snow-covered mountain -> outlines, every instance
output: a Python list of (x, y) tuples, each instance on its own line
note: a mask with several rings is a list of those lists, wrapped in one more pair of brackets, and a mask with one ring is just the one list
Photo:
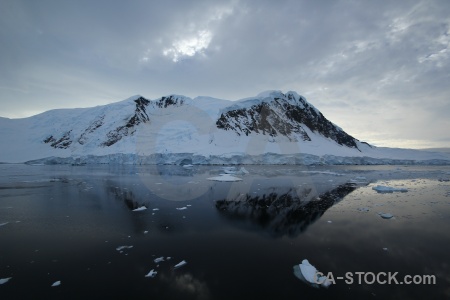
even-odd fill
[(295, 92), (268, 91), (253, 97), (235, 101), (222, 100), (209, 97), (199, 97), (192, 99), (184, 96), (172, 95), (155, 100), (148, 100), (141, 96), (135, 96), (116, 103), (90, 108), (52, 110), (28, 118), (18, 119), (0, 118), (0, 137), (2, 144), (0, 151), (0, 162), (69, 163), (119, 163), (150, 164), (159, 163), (178, 164), (182, 163), (205, 164), (375, 164), (398, 163), (450, 163), (449, 154), (400, 149), (377, 148), (356, 139), (331, 122), (316, 108)]

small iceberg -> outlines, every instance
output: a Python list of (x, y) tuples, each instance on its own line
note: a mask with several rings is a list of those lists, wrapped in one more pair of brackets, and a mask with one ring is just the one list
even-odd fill
[(313, 287), (318, 288), (321, 286), (323, 287), (327, 287), (331, 285), (331, 283), (327, 278), (326, 276), (322, 276), (318, 277), (318, 270), (312, 265), (311, 265), (307, 259), (304, 259), (301, 264), (296, 265), (293, 267), (294, 271), (294, 275), (302, 281)]
[(186, 205), (185, 207), (175, 208), (178, 210), (186, 210), (187, 209)]
[(175, 265), (174, 268), (175, 269), (179, 268), (187, 264), (188, 263), (184, 260), (182, 260), (182, 261)]
[(9, 278), (0, 278), (0, 285), (3, 284), (7, 283), (12, 277), (7, 277)]
[(55, 282), (50, 286), (52, 287), (56, 287), (61, 285), (61, 281), (57, 281)]
[(231, 182), (242, 181), (242, 179), (238, 177), (233, 176), (228, 174), (220, 174), (220, 175), (215, 177), (207, 178), (209, 180), (216, 181), (227, 182)]
[(153, 268), (149, 273), (144, 276), (147, 277), (154, 278), (157, 274), (157, 270), (156, 272)]
[(160, 257), (155, 259), (154, 260), (155, 263), (159, 263), (163, 261), (164, 261), (164, 257)]
[(147, 209), (147, 207), (143, 206), (140, 207), (133, 210), (131, 211), (137, 212), (138, 211), (142, 211)]
[(374, 190), (378, 192), (379, 193), (387, 193), (400, 192), (405, 193), (403, 192), (408, 192), (408, 190), (404, 188), (395, 188), (386, 186), (378, 185), (374, 187), (371, 188)]
[(131, 246), (120, 246), (115, 249), (118, 251), (122, 251), (124, 249), (129, 249), (133, 248), (132, 244)]
[(389, 219), (393, 218), (393, 215), (389, 213), (378, 213), (380, 217), (382, 217), (384, 219)]

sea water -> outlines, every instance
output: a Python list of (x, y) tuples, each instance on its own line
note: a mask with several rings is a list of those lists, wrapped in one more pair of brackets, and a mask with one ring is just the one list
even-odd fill
[[(450, 297), (450, 166), (265, 166), (150, 166), (102, 165), (70, 166), (66, 165), (38, 166), (0, 164), (0, 299), (78, 299), (82, 298), (173, 299), (360, 299), (375, 297), (382, 299), (441, 299)], [(300, 280), (293, 271), (305, 258), (319, 271), (335, 280), (326, 288)], [(406, 284), (403, 280), (406, 275), (415, 276), (431, 275), (436, 281), (429, 284)], [(395, 274), (396, 281), (385, 282), (383, 274)], [(221, 176), (232, 181), (209, 180)]]

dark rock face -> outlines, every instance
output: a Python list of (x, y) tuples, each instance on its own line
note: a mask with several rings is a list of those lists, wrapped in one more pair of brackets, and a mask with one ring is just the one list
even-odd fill
[(172, 96), (164, 97), (163, 97), (155, 103), (156, 107), (162, 108), (166, 108), (169, 106), (180, 106), (184, 104), (185, 102), (185, 100), (181, 97), (174, 95), (170, 95)]
[(215, 125), (220, 129), (234, 131), (239, 135), (243, 134), (247, 135), (255, 133), (273, 136), (282, 135), (287, 137), (292, 141), (296, 141), (298, 136), (305, 141), (311, 141), (311, 140), (304, 128), (307, 127), (312, 131), (320, 134), (335, 141), (339, 144), (349, 147), (357, 148), (356, 140), (329, 121), (317, 110), (313, 107), (303, 98), (290, 93), (284, 94), (280, 93), (280, 97), (276, 97), (251, 106), (229, 110), (221, 114)]
[(67, 131), (69, 132), (65, 132), (59, 139), (57, 139), (52, 135), (45, 139), (44, 142), (45, 143), (50, 143), (50, 146), (54, 148), (65, 149), (69, 147), (72, 143), (72, 141), (70, 135), (71, 131)]
[(107, 140), (102, 144), (105, 146), (110, 146), (116, 143), (120, 140), (125, 136), (132, 135), (136, 131), (135, 127), (141, 123), (146, 123), (150, 121), (149, 117), (146, 110), (147, 107), (150, 103), (150, 101), (142, 97), (141, 97), (133, 101), (137, 104), (136, 105), (135, 114), (131, 117), (125, 125), (117, 127), (117, 128), (107, 133)]
[(101, 117), (91, 123), (91, 124), (81, 135), (78, 140), (79, 144), (83, 145), (87, 140), (87, 136), (91, 133), (92, 133), (97, 129), (103, 125), (104, 116), (101, 116)]
[[(136, 105), (135, 112), (124, 125), (118, 127), (110, 131), (106, 135), (106, 141), (101, 144), (104, 146), (111, 146), (117, 142), (125, 136), (132, 135), (135, 131), (135, 127), (141, 123), (145, 123), (151, 121), (147, 113), (147, 108), (150, 103), (150, 101), (142, 97), (134, 100)], [(104, 115), (96, 117), (78, 138), (71, 135), (71, 130), (58, 137), (54, 135), (49, 136), (43, 140), (44, 143), (49, 144), (52, 148), (66, 149), (75, 141), (82, 145), (86, 143), (90, 135), (96, 131), (99, 128), (104, 125)]]
[(311, 139), (305, 131), (300, 123), (287, 120), (282, 114), (280, 115), (272, 105), (265, 102), (253, 105), (249, 108), (244, 108), (232, 110), (221, 114), (216, 124), (219, 129), (229, 130), (233, 130), (239, 135), (244, 134), (247, 136), (253, 133), (260, 133), (264, 135), (269, 135), (273, 137), (280, 135), (287, 136), (292, 141), (297, 141), (295, 133), (301, 136), (304, 141), (310, 141)]

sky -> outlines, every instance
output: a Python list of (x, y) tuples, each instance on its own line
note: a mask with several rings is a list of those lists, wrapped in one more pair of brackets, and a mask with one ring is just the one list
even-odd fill
[(0, 0), (0, 116), (11, 118), (27, 117), (50, 109), (94, 106), (117, 102), (137, 94), (152, 100), (172, 93), (190, 97), (205, 96), (233, 100), (254, 96), (265, 90), (295, 91), (304, 97), (327, 117), (357, 139), (379, 146), (413, 148), (450, 147), (450, 0), (403, 1), (328, 1), (324, 0), (312, 1), (179, 0), (150, 1), (80, 0)]

